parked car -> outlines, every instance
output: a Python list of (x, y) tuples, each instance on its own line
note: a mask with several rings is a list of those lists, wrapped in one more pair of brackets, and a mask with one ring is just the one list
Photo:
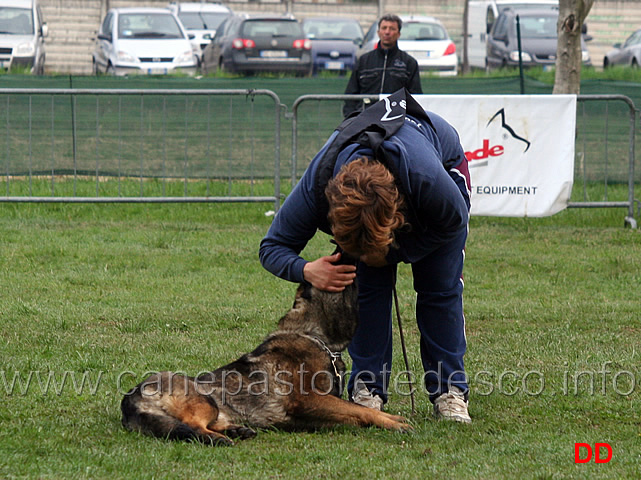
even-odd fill
[(188, 35), (177, 17), (169, 9), (140, 7), (141, 8), (113, 8), (107, 13), (98, 33), (96, 48), (93, 54), (93, 70), (95, 74), (104, 73), (115, 75), (144, 74), (165, 74), (179, 71), (194, 75), (197, 64)]
[(314, 74), (324, 70), (336, 71), (345, 73), (353, 70), (356, 58), (356, 53), (364, 37), (362, 28), (357, 20), (343, 17), (314, 17), (303, 19), (302, 24), (306, 36), (311, 40), (313, 70)]
[(188, 34), (193, 34), (194, 38), (191, 40), (194, 51), (200, 64), (203, 50), (211, 41), (215, 34), (218, 27), (225, 19), (233, 14), (232, 10), (228, 7), (220, 3), (186, 2), (172, 2), (168, 7), (181, 21)]
[(292, 16), (266, 15), (250, 16), (246, 14), (238, 14), (228, 18), (221, 25), (212, 41), (203, 51), (202, 72), (209, 73), (221, 69), (231, 72), (250, 74), (261, 72), (288, 72), (307, 76), (311, 71), (311, 41), (305, 37), (301, 24)]
[(0, 69), (8, 70), (17, 67), (28, 68), (30, 72), (39, 75), (43, 74), (46, 56), (45, 47), (45, 38), (48, 34), (48, 28), (44, 20), (41, 9), (36, 0), (3, 0), (0, 4)]
[[(402, 24), (401, 35), (398, 41), (398, 47), (412, 56), (417, 60), (420, 71), (427, 71), (443, 76), (456, 76), (458, 68), (458, 58), (455, 45), (443, 24), (437, 18), (422, 16), (401, 16)], [(362, 47), (358, 52), (359, 56), (378, 47), (379, 38), (377, 32), (379, 22), (375, 22), (367, 32)]]
[(468, 36), (467, 49), (468, 63), (471, 68), (477, 68), (484, 69), (486, 66), (485, 62), (487, 47), (487, 39), (492, 27), (501, 11), (507, 8), (512, 8), (523, 9), (527, 8), (546, 9), (559, 9), (559, 0), (468, 0), (467, 32)]
[(614, 49), (606, 53), (603, 60), (603, 65), (604, 69), (614, 65), (622, 65), (637, 68), (641, 65), (641, 28), (630, 35), (623, 44), (617, 43), (613, 45)]
[[(521, 51), (522, 63), (524, 67), (542, 66), (545, 70), (555, 67), (557, 50), (557, 29), (558, 9), (526, 9), (520, 10), (509, 8), (502, 11), (493, 26), (488, 37), (487, 45), (486, 66), (487, 70), (519, 66), (519, 54), (516, 23), (517, 15), (519, 19), (521, 38)], [(581, 41), (582, 53), (582, 61), (584, 66), (592, 66), (589, 54), (584, 40), (591, 38), (582, 35)]]

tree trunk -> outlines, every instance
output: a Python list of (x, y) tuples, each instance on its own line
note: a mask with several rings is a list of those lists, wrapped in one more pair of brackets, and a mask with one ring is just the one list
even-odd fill
[(554, 89), (553, 94), (580, 94), (580, 74), (582, 62), (581, 36), (582, 26), (595, 0), (559, 0), (559, 14), (557, 26), (558, 38)]
[(464, 6), (463, 21), (463, 47), (462, 70), (462, 74), (466, 74), (470, 72), (468, 52), (469, 44), (468, 18), (469, 14), (469, 0), (465, 0)]

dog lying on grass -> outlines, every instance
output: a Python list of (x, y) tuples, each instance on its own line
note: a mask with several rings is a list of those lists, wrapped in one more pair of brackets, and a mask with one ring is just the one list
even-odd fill
[(121, 402), (122, 422), (125, 428), (161, 438), (202, 442), (213, 445), (232, 445), (235, 439), (247, 439), (256, 435), (254, 428), (274, 427), (287, 430), (310, 429), (339, 425), (372, 426), (403, 432), (410, 431), (411, 427), (404, 418), (361, 406), (341, 399), (345, 366), (339, 354), (348, 346), (358, 324), (357, 286), (353, 283), (340, 293), (329, 293), (303, 283), (297, 289), (293, 306), (280, 320), (277, 328), (256, 349), (233, 362), (196, 378), (169, 372), (161, 372), (150, 376), (127, 393)]

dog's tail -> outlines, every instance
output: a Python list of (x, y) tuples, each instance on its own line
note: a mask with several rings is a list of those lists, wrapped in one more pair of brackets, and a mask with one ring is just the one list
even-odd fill
[(232, 441), (222, 436), (205, 435), (196, 431), (193, 428), (170, 415), (162, 413), (152, 413), (143, 411), (142, 405), (145, 400), (141, 394), (139, 385), (128, 392), (124, 397), (121, 403), (122, 421), (122, 425), (128, 430), (160, 438), (181, 441), (187, 441), (191, 442), (195, 441), (211, 445), (232, 445)]

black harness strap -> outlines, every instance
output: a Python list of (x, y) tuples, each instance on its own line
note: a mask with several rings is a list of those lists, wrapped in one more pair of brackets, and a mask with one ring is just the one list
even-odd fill
[[(399, 177), (396, 167), (389, 161), (386, 153), (382, 146), (383, 142), (397, 132), (404, 123), (407, 114), (424, 122), (434, 128), (429, 118), (424, 110), (405, 88), (379, 101), (356, 116), (351, 117), (343, 121), (337, 128), (338, 134), (321, 160), (317, 170), (315, 181), (315, 192), (318, 215), (319, 228), (327, 233), (331, 233), (327, 217), (329, 208), (325, 193), (325, 189), (333, 174), (338, 155), (343, 149), (352, 144), (357, 143), (372, 150), (376, 159), (387, 167), (398, 181)], [(408, 200), (408, 208), (412, 208)]]

